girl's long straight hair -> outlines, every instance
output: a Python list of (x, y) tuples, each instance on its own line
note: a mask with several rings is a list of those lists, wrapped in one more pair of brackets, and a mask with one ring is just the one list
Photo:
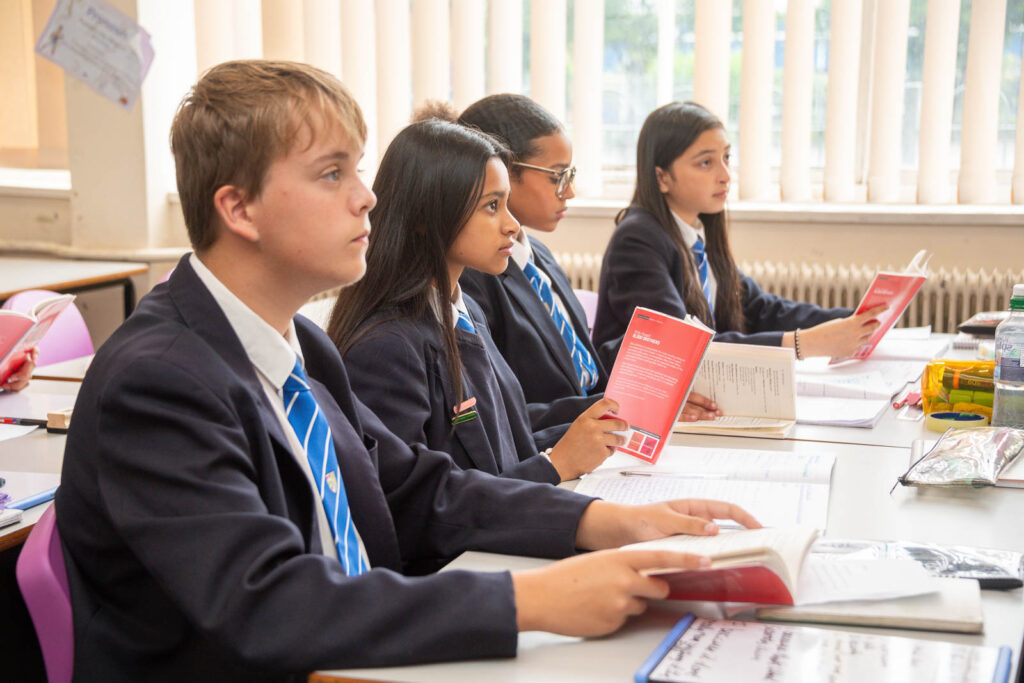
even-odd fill
[(701, 105), (691, 102), (673, 102), (656, 109), (647, 117), (640, 132), (637, 149), (636, 186), (630, 205), (616, 216), (615, 223), (619, 224), (631, 210), (639, 208), (652, 214), (677, 247), (687, 267), (683, 268), (683, 297), (686, 310), (717, 330), (728, 331), (745, 331), (739, 275), (729, 246), (725, 211), (712, 214), (698, 214), (706, 235), (706, 252), (717, 283), (714, 319), (697, 278), (695, 259), (684, 241), (665, 198), (659, 189), (655, 168), (668, 172), (674, 161), (690, 147), (703, 132), (716, 128), (724, 128), (720, 120)]
[[(407, 317), (421, 319), (437, 301), (446, 358), (456, 396), (462, 398), (462, 367), (455, 336), (450, 297), (451, 285), (445, 256), (468, 220), (481, 196), (488, 161), (496, 157), (505, 163), (508, 152), (496, 139), (449, 121), (430, 119), (410, 124), (394, 138), (383, 157), (372, 188), (379, 201), (368, 217), (371, 225), (365, 277), (340, 292), (326, 331), (343, 355), (363, 336), (381, 322)], [(367, 319), (384, 312), (371, 326), (365, 325)]]

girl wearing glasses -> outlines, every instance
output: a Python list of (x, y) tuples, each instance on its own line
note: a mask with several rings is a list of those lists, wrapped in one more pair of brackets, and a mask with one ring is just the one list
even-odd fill
[[(576, 397), (581, 405), (594, 400), (604, 391), (611, 365), (602, 363), (592, 342), (585, 313), (566, 276), (544, 243), (522, 230), (516, 236), (507, 268), (496, 276), (473, 270), (465, 271), (459, 283), (483, 309), (495, 343), (521, 383), (527, 401), (541, 403)], [(572, 146), (561, 124), (552, 114), (531, 99), (517, 94), (498, 94), (481, 99), (462, 112), (459, 122), (498, 137), (511, 149), (509, 210), (519, 223), (538, 232), (553, 232), (565, 214), (567, 200), (575, 196), (573, 183), (576, 171), (572, 164)], [(712, 419), (719, 412), (710, 400), (692, 393), (680, 420)]]
[[(599, 418), (618, 407), (610, 398), (597, 401), (571, 422), (535, 432), (528, 407), (517, 379), (492, 342), (482, 311), (459, 289), (459, 277), (470, 268), (494, 274), (505, 271), (519, 226), (508, 210), (509, 181), (505, 163), (507, 151), (496, 139), (447, 120), (429, 119), (412, 124), (397, 135), (385, 153), (373, 184), (379, 202), (370, 214), (371, 233), (365, 278), (341, 292), (327, 329), (343, 356), (355, 394), (400, 438), (449, 453), (460, 467), (478, 469), (502, 476), (552, 483), (577, 477), (599, 465), (622, 439), (611, 432), (627, 428), (623, 420)], [(547, 452), (539, 453), (555, 434), (559, 437)]]
[(700, 104), (675, 102), (654, 110), (643, 123), (638, 142), (636, 188), (629, 207), (620, 212), (602, 264), (594, 339), (601, 347), (605, 362), (612, 363), (635, 306), (644, 306), (678, 317), (691, 313), (716, 330), (719, 341), (794, 347), (797, 358), (821, 355), (844, 356), (852, 354), (879, 324), (873, 318), (886, 309), (882, 306), (855, 317), (847, 308), (824, 309), (812, 304), (795, 302), (767, 293), (737, 269), (728, 244), (725, 209), (730, 180), (729, 160), (730, 146), (722, 123)]

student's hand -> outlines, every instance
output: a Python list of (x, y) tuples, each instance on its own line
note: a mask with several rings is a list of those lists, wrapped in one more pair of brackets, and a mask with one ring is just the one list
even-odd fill
[(733, 504), (714, 500), (694, 499), (681, 499), (645, 505), (625, 505), (596, 500), (587, 507), (580, 519), (576, 537), (576, 547), (582, 550), (597, 550), (616, 547), (629, 543), (652, 540), (678, 534), (703, 535), (714, 535), (718, 533), (718, 528), (713, 519), (730, 519), (748, 528), (761, 528), (759, 522), (743, 508)]
[(716, 403), (707, 397), (695, 392), (691, 392), (687, 399), (679, 418), (679, 421), (686, 422), (692, 422), (700, 420), (712, 420), (722, 415), (722, 411), (718, 407)]
[(603, 398), (592, 405), (575, 420), (564, 435), (553, 448), (550, 456), (552, 464), (558, 472), (562, 481), (576, 478), (593, 470), (612, 454), (616, 446), (623, 445), (625, 441), (623, 437), (612, 432), (628, 430), (629, 426), (625, 421), (612, 417), (601, 418), (607, 413), (614, 413), (618, 408), (618, 404), (610, 398)]
[(887, 306), (883, 304), (868, 310), (863, 313), (822, 323), (814, 327), (800, 331), (801, 352), (804, 357), (819, 356), (846, 357), (853, 354), (873, 334), (880, 324), (876, 318), (886, 310)]
[(578, 637), (601, 636), (617, 630), (629, 616), (642, 613), (647, 608), (647, 599), (665, 599), (670, 588), (664, 580), (640, 574), (643, 569), (671, 568), (690, 569), (709, 566), (709, 559), (695, 555), (665, 551), (626, 551), (610, 550), (569, 558), (538, 569), (512, 572), (518, 627), (520, 631), (538, 630)]
[(19, 391), (25, 388), (29, 383), (32, 374), (36, 366), (35, 362), (39, 351), (34, 347), (27, 355), (25, 360), (21, 366), (6, 379), (0, 388), (5, 391)]

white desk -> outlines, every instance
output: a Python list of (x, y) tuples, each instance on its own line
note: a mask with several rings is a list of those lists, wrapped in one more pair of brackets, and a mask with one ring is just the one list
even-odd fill
[(0, 259), (0, 303), (18, 292), (30, 289), (42, 289), (72, 293), (115, 285), (123, 287), (125, 318), (133, 311), (136, 295), (135, 286), (131, 278), (148, 272), (149, 265), (142, 263), (81, 260), (15, 255), (2, 255)]
[[(44, 427), (39, 427), (27, 435), (0, 441), (0, 471), (60, 473), (63, 459), (66, 436), (62, 434), (49, 434)], [(24, 510), (21, 522), (0, 529), (0, 551), (22, 543), (38, 519), (49, 505), (48, 503)], [(63, 394), (76, 392), (79, 384), (60, 381), (33, 380), (25, 391), (36, 393), (52, 393)]]
[[(1024, 525), (1013, 523), (1024, 514), (1024, 492), (1008, 489), (950, 490), (897, 489), (890, 497), (889, 491), (896, 477), (906, 469), (909, 449), (847, 444), (832, 444), (787, 440), (757, 440), (735, 437), (687, 436), (687, 445), (769, 450), (798, 453), (833, 452), (837, 457), (832, 483), (827, 536), (902, 540), (980, 546), (1019, 550), (1024, 548)], [(630, 621), (624, 629), (604, 639), (583, 640), (533, 632), (520, 635), (519, 654), (515, 660), (490, 660), (391, 668), (321, 672), (311, 680), (374, 680), (424, 683), (474, 681), (497, 683), (557, 680), (586, 682), (627, 681), (679, 617), (689, 610), (708, 617), (722, 617), (717, 603), (654, 602), (646, 614)], [(982, 591), (985, 631), (981, 636), (904, 630), (822, 626), (847, 631), (866, 631), (980, 645), (1009, 645), (1013, 650), (1013, 671), (1018, 670), (1024, 633), (1024, 596), (1020, 589), (1008, 592)], [(468, 553), (453, 563), (453, 567), (492, 570), (536, 566), (538, 560), (473, 553)]]

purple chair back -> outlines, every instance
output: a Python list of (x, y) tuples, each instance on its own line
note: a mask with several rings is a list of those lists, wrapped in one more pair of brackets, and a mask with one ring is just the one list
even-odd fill
[(591, 332), (593, 329), (598, 303), (598, 293), (589, 290), (579, 289), (574, 289), (573, 291), (585, 312), (588, 328)]
[[(36, 362), (37, 366), (41, 366), (90, 355), (94, 353), (94, 347), (86, 324), (80, 312), (72, 302), (57, 318), (38, 345), (39, 354)], [(26, 290), (13, 295), (3, 304), (3, 308), (28, 313), (39, 301), (59, 295), (54, 292), (43, 290)]]
[(32, 619), (43, 655), (48, 681), (52, 683), (63, 683), (72, 681), (74, 647), (72, 613), (66, 568), (52, 504), (37, 522), (23, 546), (16, 565), (17, 582)]

